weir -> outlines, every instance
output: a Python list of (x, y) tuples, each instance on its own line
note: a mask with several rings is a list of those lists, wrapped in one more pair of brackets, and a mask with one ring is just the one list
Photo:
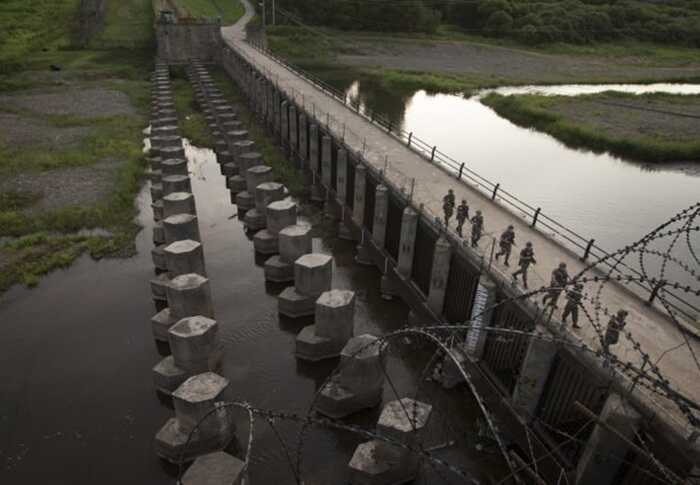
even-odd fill
[[(590, 270), (578, 255), (515, 213), (426, 160), (424, 156), (345, 106), (321, 88), (247, 42), (243, 28), (250, 15), (249, 11), (238, 25), (223, 29), (223, 45), (215, 57), (247, 96), (252, 109), (287, 152), (291, 163), (307, 175), (315, 199), (324, 203), (324, 213), (339, 221), (339, 236), (357, 241), (357, 263), (375, 265), (382, 274), (382, 295), (402, 298), (411, 308), (410, 323), (418, 325), (453, 325), (470, 321), (445, 357), (443, 383), (448, 388), (463, 380), (482, 397), (485, 415), (495, 435), (513, 440), (514, 452), (527, 462), (529, 455), (538, 459), (535, 473), (548, 483), (558, 483), (564, 469), (569, 478), (584, 483), (656, 483), (635, 481), (641, 475), (648, 475), (653, 466), (636, 446), (639, 441), (654, 443), (652, 454), (677, 477), (689, 477), (700, 457), (693, 426), (686, 425), (673, 400), (652, 400), (643, 386), (630, 385), (630, 378), (614, 366), (585, 351), (585, 345), (599, 349), (596, 332), (573, 334), (551, 313), (531, 299), (521, 286), (513, 284), (506, 268), (487, 257), (492, 248), (471, 248), (438, 218), (445, 189), (454, 187), (457, 199), (465, 198), (481, 209), (488, 224), (499, 229), (513, 223), (520, 241), (531, 240), (536, 248), (539, 267), (548, 270), (565, 261), (574, 274)], [(266, 211), (266, 227), (256, 241), (256, 250), (276, 254), (280, 230), (296, 223), (296, 212), (260, 192), (261, 205), (256, 207), (257, 189), (272, 180), (240, 157), (253, 149), (252, 143), (231, 138), (216, 151), (234, 155), (228, 182), (239, 208)], [(623, 285), (612, 282), (598, 303), (607, 313), (625, 307), (633, 315), (627, 327), (653, 359), (688, 335), (689, 329), (679, 328)], [(669, 356), (659, 367), (677, 390), (700, 401), (700, 388), (684, 370), (684, 352)], [(162, 242), (199, 239), (194, 216), (172, 218), (164, 213)], [(331, 289), (324, 276), (316, 289), (298, 294), (306, 299), (281, 297), (280, 311), (295, 315), (313, 313), (312, 304), (321, 293)], [(294, 258), (313, 257), (308, 249), (291, 250), (289, 258), (280, 250), (282, 269), (265, 268), (273, 280), (290, 281)], [(170, 178), (181, 173), (177, 163), (154, 160)], [(173, 143), (165, 134), (156, 142), (165, 154)], [(296, 272), (296, 293), (304, 283), (306, 267)], [(557, 428), (578, 434), (576, 440), (563, 439)], [(351, 333), (340, 339), (333, 353), (339, 353)], [(594, 466), (610, 454), (623, 458)], [(154, 254), (155, 266), (170, 269)], [(652, 336), (643, 329), (651, 327), (662, 329)], [(626, 353), (623, 343), (612, 352)], [(700, 352), (697, 340), (690, 345)], [(194, 212), (193, 205), (182, 211)]]

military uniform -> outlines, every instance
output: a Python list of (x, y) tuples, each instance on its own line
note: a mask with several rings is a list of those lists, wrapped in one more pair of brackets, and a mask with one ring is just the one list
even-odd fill
[(530, 244), (521, 250), (518, 263), (519, 267), (517, 271), (512, 274), (513, 279), (516, 280), (518, 275), (522, 274), (523, 284), (526, 289), (528, 288), (527, 277), (527, 272), (530, 264), (536, 264), (536, 261), (534, 257), (534, 250)]
[(443, 208), (445, 221), (445, 225), (448, 226), (449, 224), (449, 220), (452, 216), (454, 212), (455, 202), (455, 198), (454, 194), (451, 190), (443, 197)]
[(463, 236), (463, 226), (465, 221), (469, 219), (469, 207), (464, 200), (457, 208), (457, 213), (456, 217), (457, 221), (457, 232), (461, 238)]
[(614, 345), (618, 343), (619, 339), (619, 334), (624, 328), (626, 324), (625, 318), (626, 320), (627, 312), (621, 309), (618, 313), (612, 316), (608, 324), (604, 338), (605, 350), (607, 352), (610, 345)]
[(514, 232), (512, 228), (508, 228), (502, 234), (499, 241), (500, 251), (495, 255), (496, 261), (501, 255), (505, 256), (504, 260), (504, 264), (509, 267), (509, 259), (514, 242), (515, 236)]
[(552, 306), (556, 306), (557, 301), (563, 289), (566, 285), (568, 281), (568, 273), (564, 267), (560, 266), (553, 271), (551, 276), (550, 287), (551, 287), (547, 293), (543, 298), (543, 304), (545, 304), (549, 301)]
[(578, 324), (578, 314), (580, 303), (582, 299), (582, 286), (577, 284), (574, 288), (567, 291), (567, 302), (564, 309), (562, 317), (563, 322), (565, 322), (570, 314), (573, 322), (573, 328), (581, 328)]
[(483, 225), (484, 224), (483, 220), (483, 216), (478, 212), (471, 220), (472, 227), (471, 242), (472, 247), (477, 247), (480, 239), (482, 235)]

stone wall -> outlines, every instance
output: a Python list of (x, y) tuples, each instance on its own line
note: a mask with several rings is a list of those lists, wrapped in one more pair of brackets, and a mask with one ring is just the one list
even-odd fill
[(221, 29), (220, 23), (168, 23), (163, 21), (156, 23), (157, 51), (158, 60), (172, 64), (185, 63), (192, 59), (200, 59), (203, 63), (219, 62), (222, 44)]

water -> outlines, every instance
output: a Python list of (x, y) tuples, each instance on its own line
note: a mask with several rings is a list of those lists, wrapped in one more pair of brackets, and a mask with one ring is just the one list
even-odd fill
[[(138, 195), (139, 221), (144, 227), (136, 241), (138, 254), (131, 259), (95, 261), (85, 257), (66, 270), (57, 271), (44, 278), (36, 289), (13, 288), (0, 299), (0, 318), (3, 334), (0, 344), (0, 483), (103, 484), (145, 483), (174, 484), (175, 468), (157, 459), (151, 446), (156, 432), (173, 413), (169, 401), (158, 397), (152, 386), (151, 369), (162, 357), (152, 339), (149, 319), (154, 313), (148, 281), (153, 275), (150, 257), (152, 220), (149, 192), (145, 189)], [(314, 392), (338, 362), (333, 360), (317, 364), (298, 363), (293, 354), (295, 336), (308, 321), (280, 319), (276, 310), (276, 294), (283, 288), (265, 283), (262, 268), (256, 265), (253, 246), (236, 215), (212, 151), (187, 147), (191, 175), (215, 309), (225, 353), (221, 374), (231, 381), (226, 398), (248, 401), (257, 407), (306, 414)], [(426, 447), (454, 439), (458, 445), (438, 453), (478, 478), (499, 477), (505, 469), (497, 456), (474, 451), (475, 420), (479, 413), (475, 403), (463, 389), (447, 391), (418, 378), (431, 353), (412, 342), (400, 342), (390, 351), (386, 372), (400, 395), (412, 395), (419, 389), (419, 397), (436, 405), (433, 423), (426, 439)], [(356, 333), (385, 333), (404, 325), (408, 310), (400, 301), (386, 302), (379, 297), (379, 271), (353, 264), (353, 244), (335, 238), (314, 207), (302, 203), (302, 218), (314, 222), (314, 249), (335, 255), (333, 287), (356, 290)], [(304, 440), (303, 465), (305, 484), (347, 483), (347, 464), (361, 436), (322, 429), (312, 429)], [(263, 420), (257, 421), (250, 475), (253, 483), (295, 484), (283, 449), (269, 425)], [(293, 454), (298, 426), (281, 421), (276, 426)], [(348, 422), (372, 429), (377, 418), (377, 409), (353, 416)], [(241, 418), (239, 435), (245, 447), (246, 426)], [(389, 386), (385, 386), (385, 402), (395, 398)], [(436, 472), (427, 467), (426, 476), (429, 482)]]

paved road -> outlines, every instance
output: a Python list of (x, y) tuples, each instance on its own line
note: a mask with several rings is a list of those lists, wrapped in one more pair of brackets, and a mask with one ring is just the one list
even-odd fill
[[(388, 177), (398, 185), (408, 186), (410, 179), (415, 178), (417, 182), (413, 198), (435, 214), (441, 214), (442, 197), (449, 187), (454, 189), (457, 200), (466, 199), (473, 210), (480, 209), (484, 215), (486, 232), (498, 235), (510, 224), (514, 224), (517, 240), (521, 245), (526, 241), (533, 241), (538, 264), (530, 279), (530, 287), (537, 287), (549, 283), (549, 272), (561, 262), (566, 262), (571, 275), (583, 269), (581, 262), (552, 238), (530, 227), (529, 223), (517, 217), (483, 196), (475, 189), (458, 181), (417, 154), (396, 139), (358, 115), (330, 96), (245, 43), (245, 25), (254, 14), (247, 0), (243, 0), (247, 11), (237, 24), (221, 29), (226, 43), (242, 54), (277, 81), (280, 87), (308, 108), (315, 110), (317, 117), (330, 116), (331, 128), (339, 137), (345, 131), (345, 142), (353, 148), (361, 152), (365, 143), (365, 158), (379, 168), (385, 167), (386, 156), (389, 160)], [(661, 358), (658, 366), (674, 386), (696, 402), (700, 402), (700, 386), (698, 382), (700, 371), (696, 358), (700, 359), (700, 342), (694, 338), (685, 339), (681, 332), (665, 318), (646, 307), (640, 299), (634, 298), (620, 285), (613, 283), (606, 285), (600, 297), (600, 318), (603, 327), (608, 321), (602, 312), (606, 309), (612, 313), (622, 308), (629, 311), (627, 328), (653, 360)], [(615, 351), (620, 359), (640, 365), (641, 356), (626, 339), (622, 338)], [(578, 337), (594, 348), (600, 347), (593, 326), (584, 322), (584, 328), (576, 332)], [(659, 404), (675, 415), (677, 408), (671, 403), (659, 399)], [(594, 297), (598, 286), (586, 286), (586, 294)], [(507, 276), (509, 269), (497, 264), (495, 270)], [(589, 305), (590, 311), (595, 312), (593, 305)], [(490, 246), (483, 250), (490, 252)]]

